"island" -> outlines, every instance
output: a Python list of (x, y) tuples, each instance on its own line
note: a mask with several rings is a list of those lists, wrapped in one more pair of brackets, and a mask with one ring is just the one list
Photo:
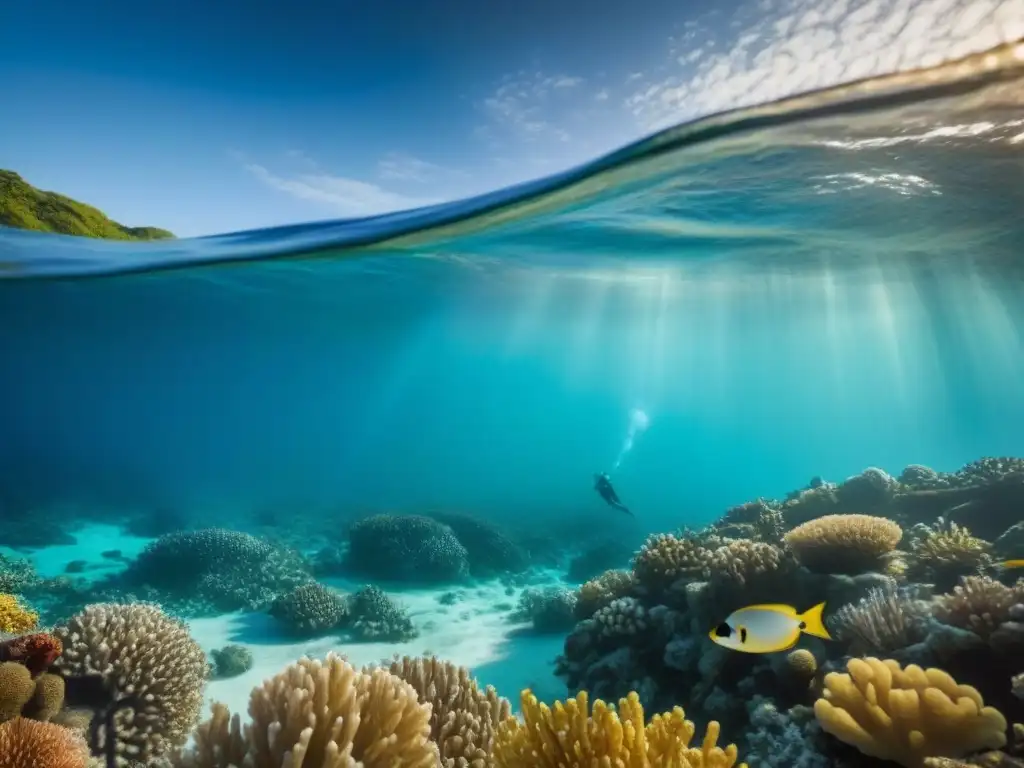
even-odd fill
[(0, 169), (0, 226), (86, 237), (117, 240), (144, 241), (174, 238), (172, 232), (154, 227), (130, 227), (117, 223), (95, 208), (60, 194), (41, 190), (28, 183), (16, 172)]

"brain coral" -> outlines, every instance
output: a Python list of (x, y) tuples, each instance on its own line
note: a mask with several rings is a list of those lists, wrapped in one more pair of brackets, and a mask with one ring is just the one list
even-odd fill
[(719, 723), (711, 721), (701, 747), (691, 748), (689, 744), (695, 732), (694, 724), (686, 720), (683, 710), (677, 706), (672, 712), (656, 716), (645, 725), (643, 708), (635, 691), (620, 700), (617, 712), (600, 700), (594, 702), (592, 714), (588, 710), (588, 694), (583, 692), (565, 702), (556, 702), (552, 708), (540, 703), (528, 689), (521, 694), (522, 721), (510, 716), (499, 727), (495, 738), (494, 763), (497, 768), (590, 768), (594, 766), (627, 766), (635, 768), (731, 768), (737, 763), (736, 746), (718, 747)]
[(785, 535), (784, 540), (802, 565), (814, 572), (855, 574), (881, 569), (884, 565), (883, 558), (894, 550), (902, 537), (902, 529), (894, 522), (885, 518), (855, 514), (823, 516), (798, 526)]
[(824, 730), (844, 742), (856, 747), (865, 755), (893, 761), (908, 768), (922, 768), (927, 757), (959, 757), (984, 749), (998, 749), (1006, 744), (1006, 719), (996, 710), (985, 706), (979, 692), (970, 686), (960, 685), (948, 674), (938, 669), (923, 669), (913, 664), (902, 669), (897, 661), (872, 658), (856, 659), (848, 661), (848, 674), (832, 673), (826, 675), (824, 695), (814, 705), (815, 716)]
[(207, 670), (206, 656), (189, 634), (185, 625), (167, 616), (157, 605), (141, 604), (96, 604), (88, 606), (55, 631), (64, 644), (64, 652), (58, 664), (68, 674), (102, 674), (109, 688), (121, 696), (132, 696), (135, 703), (132, 707), (118, 711), (115, 715), (118, 765), (129, 766), (136, 762), (157, 761), (183, 745), (200, 713)]
[(323, 766), (329, 768), (436, 768), (439, 759), (437, 747), (430, 739), (431, 706), (419, 703), (415, 688), (386, 670), (359, 671), (336, 654), (329, 654), (324, 661), (303, 658), (253, 690), (248, 704), (252, 722), (242, 730), (238, 716), (232, 717), (224, 705), (213, 704), (213, 718), (197, 728), (194, 746), (176, 761), (177, 765), (199, 768), (222, 768), (245, 765), (266, 768), (285, 766)]
[(446, 582), (463, 579), (468, 573), (468, 553), (450, 527), (426, 516), (380, 514), (353, 523), (348, 532), (350, 545), (347, 562), (349, 567), (372, 578), (390, 579), (428, 583)]

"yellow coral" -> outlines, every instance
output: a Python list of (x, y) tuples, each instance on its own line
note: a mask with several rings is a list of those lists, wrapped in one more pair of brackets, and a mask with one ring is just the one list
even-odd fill
[(798, 526), (785, 535), (784, 541), (792, 550), (801, 564), (812, 571), (823, 573), (855, 573), (884, 568), (884, 557), (894, 551), (902, 536), (902, 529), (894, 522), (885, 518), (858, 514), (839, 514), (820, 517)]
[(850, 659), (847, 666), (848, 674), (831, 673), (826, 676), (823, 696), (814, 705), (815, 716), (824, 730), (866, 755), (892, 761), (909, 768), (922, 768), (927, 757), (959, 757), (984, 749), (998, 749), (1006, 744), (1006, 720), (995, 708), (985, 706), (979, 692), (971, 686), (959, 685), (947, 672), (910, 665), (904, 670), (896, 660)]
[(594, 766), (614, 766), (618, 768), (733, 768), (738, 755), (734, 744), (723, 749), (717, 746), (719, 727), (717, 722), (710, 723), (702, 744), (698, 747), (689, 747), (695, 729), (692, 722), (686, 720), (682, 708), (676, 707), (672, 712), (656, 716), (645, 726), (643, 708), (635, 691), (620, 701), (618, 714), (601, 700), (596, 700), (588, 715), (588, 693), (582, 692), (565, 702), (556, 701), (552, 707), (543, 704), (527, 689), (521, 693), (522, 722), (511, 716), (500, 725), (495, 736), (493, 755), (495, 768), (590, 768)]
[(0, 594), (0, 632), (15, 634), (32, 631), (38, 624), (38, 614), (21, 604), (16, 596), (9, 594)]
[(599, 576), (584, 583), (576, 593), (577, 598), (574, 610), (575, 616), (582, 620), (592, 617), (597, 611), (619, 598), (627, 596), (635, 585), (635, 578), (631, 572), (619, 570), (609, 570)]

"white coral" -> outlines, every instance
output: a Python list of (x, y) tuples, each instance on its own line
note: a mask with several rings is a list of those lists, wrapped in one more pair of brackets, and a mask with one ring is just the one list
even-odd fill
[(614, 600), (608, 605), (598, 610), (593, 617), (599, 624), (601, 636), (608, 637), (637, 634), (648, 628), (648, 618), (646, 610), (637, 599), (630, 597), (624, 597)]

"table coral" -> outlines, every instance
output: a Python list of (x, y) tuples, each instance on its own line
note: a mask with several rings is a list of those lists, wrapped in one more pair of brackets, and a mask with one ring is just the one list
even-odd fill
[(814, 706), (815, 717), (825, 731), (869, 756), (890, 760), (908, 768), (921, 768), (928, 757), (959, 757), (984, 749), (998, 749), (1006, 744), (1006, 720), (999, 711), (984, 705), (981, 695), (972, 687), (959, 684), (943, 670), (910, 665), (903, 670), (897, 661), (872, 658), (856, 659), (848, 661), (848, 673), (830, 673), (824, 678), (825, 690)]

